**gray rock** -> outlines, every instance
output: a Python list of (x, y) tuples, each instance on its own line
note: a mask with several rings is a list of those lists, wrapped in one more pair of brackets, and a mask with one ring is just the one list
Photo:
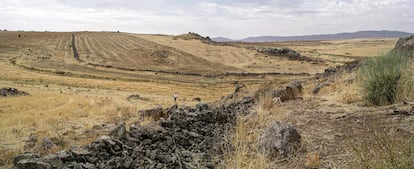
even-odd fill
[(39, 158), (40, 156), (37, 154), (30, 153), (26, 153), (24, 154), (18, 155), (14, 157), (13, 162), (14, 165), (16, 166), (19, 161), (25, 159)]
[(52, 168), (50, 164), (44, 162), (39, 159), (35, 158), (31, 159), (23, 159), (18, 162), (16, 166), (17, 168), (18, 169), (50, 169)]
[(54, 154), (50, 154), (48, 155), (47, 155), (44, 157), (43, 158), (44, 161), (49, 164), (54, 168), (62, 168), (63, 166), (63, 162), (59, 157), (59, 156)]
[(411, 57), (414, 57), (414, 36), (409, 36), (411, 37), (401, 38), (399, 39), (396, 44), (394, 48), (394, 49), (391, 50), (391, 52), (398, 53), (405, 53), (409, 55), (411, 55)]
[(294, 127), (289, 124), (282, 122), (274, 122), (271, 127), (266, 130), (260, 137), (257, 146), (258, 150), (272, 158), (284, 158), (289, 156), (293, 154), (300, 146), (300, 142), (301, 137), (298, 132)]
[(52, 141), (50, 138), (44, 138), (42, 141), (42, 142), (41, 146), (43, 150), (49, 150), (56, 146)]
[(59, 158), (65, 162), (65, 161), (69, 161), (72, 160), (73, 157), (70, 151), (66, 150), (63, 150), (56, 153), (56, 154)]
[(126, 123), (124, 122), (122, 123), (116, 127), (110, 132), (110, 136), (114, 138), (119, 140), (123, 138), (125, 138), (127, 130), (126, 132)]
[(84, 148), (81, 148), (77, 147), (79, 148), (74, 148), (70, 149), (70, 151), (75, 160), (82, 162), (87, 161), (87, 158), (91, 156), (91, 152), (90, 152)]

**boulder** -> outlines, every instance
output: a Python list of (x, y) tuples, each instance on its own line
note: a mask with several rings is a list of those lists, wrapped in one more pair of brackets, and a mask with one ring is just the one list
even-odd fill
[(291, 125), (284, 122), (274, 122), (270, 128), (269, 128), (260, 136), (257, 147), (259, 151), (271, 158), (285, 158), (294, 154), (296, 150), (300, 147), (301, 137), (298, 131)]

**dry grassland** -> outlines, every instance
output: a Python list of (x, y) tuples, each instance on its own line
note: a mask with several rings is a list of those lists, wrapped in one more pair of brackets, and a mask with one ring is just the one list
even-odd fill
[[(114, 125), (123, 121), (130, 123), (141, 120), (136, 111), (159, 105), (166, 107), (173, 105), (172, 94), (179, 93), (179, 105), (193, 105), (198, 103), (192, 99), (198, 97), (204, 102), (214, 101), (227, 94), (233, 92), (235, 83), (246, 83), (249, 91), (254, 91), (264, 84), (271, 83), (283, 84), (293, 79), (307, 79), (311, 77), (300, 73), (314, 74), (322, 72), (326, 67), (338, 65), (358, 57), (371, 56), (391, 49), (396, 39), (313, 42), (292, 42), (247, 44), (208, 44), (200, 41), (176, 39), (172, 36), (156, 35), (144, 35), (104, 32), (74, 32), (77, 47), (81, 61), (74, 59), (71, 43), (71, 33), (29, 32), (0, 32), (0, 87), (13, 87), (28, 92), (31, 96), (11, 97), (0, 97), (0, 165), (9, 163), (14, 154), (24, 151), (24, 145), (30, 134), (35, 134), (42, 138), (50, 138), (57, 137), (64, 138), (65, 144), (60, 149), (87, 143), (106, 132), (91, 132), (94, 127), (104, 124)], [(235, 136), (229, 139), (240, 145), (235, 153), (225, 153), (225, 168), (272, 168), (270, 162), (259, 154), (251, 153), (258, 133), (264, 129), (274, 120), (290, 119), (297, 127), (303, 125), (298, 119), (292, 121), (290, 109), (291, 104), (275, 105), (264, 97), (257, 113), (239, 120)], [(311, 102), (316, 105), (324, 104), (327, 112), (331, 104), (347, 105), (347, 109), (353, 109), (352, 103), (358, 102), (359, 96), (352, 87), (338, 83), (323, 90), (321, 96), (305, 95), (305, 99), (317, 99)], [(258, 47), (268, 46), (277, 47), (289, 47), (311, 57), (323, 59), (323, 63), (314, 64), (307, 62), (294, 61), (279, 57), (270, 57), (256, 52), (251, 46)], [(325, 165), (329, 160), (324, 150), (316, 149), (308, 154), (307, 166)], [(127, 96), (138, 93), (141, 99), (128, 100)], [(312, 142), (315, 136), (309, 136), (305, 134), (305, 138)], [(313, 85), (306, 85), (308, 92)], [(253, 73), (245, 76), (241, 73)], [(22, 38), (16, 37), (20, 33)]]

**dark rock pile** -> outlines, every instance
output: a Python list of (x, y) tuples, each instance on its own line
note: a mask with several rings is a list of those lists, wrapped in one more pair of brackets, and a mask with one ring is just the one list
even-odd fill
[(30, 94), (24, 91), (20, 91), (14, 88), (8, 87), (4, 87), (6, 88), (1, 88), (0, 91), (0, 97), (6, 97), (21, 96), (25, 96)]
[(316, 78), (331, 77), (341, 76), (344, 73), (350, 73), (355, 70), (357, 69), (360, 64), (360, 60), (353, 60), (355, 61), (348, 62), (342, 65), (339, 65), (335, 67), (330, 67), (324, 70), (324, 72), (319, 74), (316, 74)]
[(239, 114), (248, 113), (249, 109), (253, 102), (250, 97), (246, 97), (238, 101), (224, 105), (219, 106), (213, 109), (206, 104), (199, 104), (194, 108), (177, 108), (175, 106), (167, 110), (169, 115), (167, 119), (162, 118), (156, 122), (146, 126), (132, 125), (127, 128), (124, 123), (117, 127), (111, 132), (110, 136), (104, 136), (92, 143), (86, 146), (62, 151), (42, 157), (34, 154), (24, 154), (15, 157), (14, 164), (18, 169), (41, 168), (74, 168), (78, 169), (89, 168), (153, 168), (157, 169), (166, 168), (215, 168), (216, 164), (220, 162), (216, 157), (222, 153), (223, 147), (222, 148), (224, 134), (235, 125), (236, 115)]
[(311, 62), (318, 62), (320, 61), (304, 56), (303, 56), (298, 52), (294, 50), (287, 48), (283, 48), (279, 49), (275, 48), (261, 48), (257, 50), (260, 54), (261, 53), (272, 56), (280, 56), (285, 57), (291, 60), (295, 60)]

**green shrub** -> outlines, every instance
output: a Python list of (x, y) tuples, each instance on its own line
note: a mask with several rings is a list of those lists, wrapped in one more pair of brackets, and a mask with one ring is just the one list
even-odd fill
[(388, 54), (374, 58), (368, 59), (363, 63), (359, 71), (359, 78), (361, 81), (363, 91), (364, 98), (369, 104), (376, 105), (387, 105), (392, 104), (396, 102), (405, 100), (409, 100), (413, 98), (413, 78), (412, 73), (410, 69), (410, 58), (405, 53), (390, 52)]

